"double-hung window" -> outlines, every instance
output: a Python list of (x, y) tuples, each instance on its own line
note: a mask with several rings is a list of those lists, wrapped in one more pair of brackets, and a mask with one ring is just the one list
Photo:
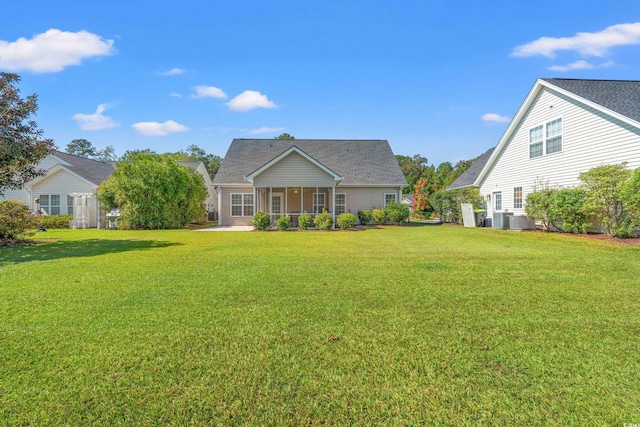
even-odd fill
[(253, 200), (253, 194), (239, 193), (231, 193), (231, 216), (253, 216), (254, 205)]
[(521, 209), (523, 205), (523, 200), (522, 187), (514, 187), (514, 193), (513, 200), (514, 206), (513, 204), (514, 209)]
[(494, 211), (501, 211), (502, 209), (502, 193), (500, 192), (495, 192), (494, 194), (493, 192), (494, 207)]
[(335, 196), (335, 214), (338, 215), (346, 212), (346, 193), (336, 193)]
[(325, 208), (325, 193), (314, 193), (314, 201), (313, 212), (316, 213), (321, 213)]
[(563, 127), (562, 118), (559, 118), (535, 127), (529, 130), (529, 157), (534, 158), (562, 151)]
[(74, 202), (75, 200), (74, 196), (68, 195), (67, 196), (67, 214), (69, 214), (73, 215), (74, 206)]
[(39, 195), (40, 203), (40, 208), (45, 210), (47, 214), (52, 215), (60, 215), (60, 195)]
[(396, 194), (394, 193), (385, 193), (384, 198), (384, 207), (386, 207), (388, 203), (389, 203), (392, 201), (396, 201)]

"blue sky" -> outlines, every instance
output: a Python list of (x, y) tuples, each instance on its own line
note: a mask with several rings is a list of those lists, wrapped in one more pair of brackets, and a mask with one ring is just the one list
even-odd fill
[(39, 1), (8, 0), (3, 3), (3, 22), (0, 28), (0, 70), (20, 73), (22, 94), (39, 94), (38, 124), (63, 150), (72, 139), (87, 138), (99, 149), (112, 144), (119, 156), (129, 149), (150, 148), (158, 152), (177, 151), (194, 144), (223, 157), (232, 138), (271, 138), (285, 131), (299, 138), (356, 139), (388, 139), (396, 154), (421, 154), (434, 164), (472, 158), (494, 146), (538, 77), (640, 80), (640, 2), (634, 1), (468, 1), (448, 2), (422, 1), (227, 1)]

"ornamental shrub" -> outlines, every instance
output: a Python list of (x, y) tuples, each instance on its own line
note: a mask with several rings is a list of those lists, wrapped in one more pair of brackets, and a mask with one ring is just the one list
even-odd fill
[(312, 217), (305, 212), (299, 216), (298, 219), (298, 227), (301, 229), (305, 230), (312, 226), (313, 222), (313, 221)]
[(552, 222), (554, 220), (551, 195), (553, 190), (545, 186), (540, 189), (535, 189), (535, 191), (527, 195), (526, 200), (525, 212), (529, 218), (542, 223), (543, 229), (545, 231), (550, 231)]
[(256, 229), (261, 230), (266, 230), (270, 228), (271, 224), (271, 219), (269, 213), (263, 211), (259, 211), (254, 214), (253, 221), (252, 219), (251, 223)]
[(640, 190), (640, 180), (637, 173), (627, 168), (627, 163), (625, 163), (595, 167), (579, 175), (584, 184), (587, 196), (585, 205), (588, 212), (601, 222), (607, 234), (617, 237), (629, 237), (640, 224), (640, 210), (634, 200)]
[(7, 241), (20, 240), (20, 236), (25, 237), (33, 233), (26, 231), (33, 227), (33, 218), (27, 206), (17, 201), (11, 200), (7, 201), (0, 201), (0, 241), (9, 242)]
[(376, 225), (381, 225), (385, 224), (387, 219), (387, 215), (385, 209), (373, 209), (372, 212), (372, 216), (374, 221)]
[(410, 213), (409, 207), (402, 204), (393, 200), (389, 202), (385, 208), (385, 212), (387, 217), (392, 224), (400, 224), (405, 222), (408, 220)]
[(282, 231), (284, 231), (291, 227), (291, 220), (290, 215), (286, 214), (277, 219), (277, 228)]
[(367, 210), (359, 210), (357, 214), (359, 220), (361, 225), (366, 225), (370, 223), (372, 218), (372, 216), (371, 211)]
[(461, 203), (471, 203), (475, 209), (482, 207), (482, 201), (478, 188), (465, 188), (456, 190), (442, 191), (432, 193), (429, 197), (428, 202), (435, 212), (440, 218), (442, 222), (451, 223), (460, 223), (462, 220)]
[(34, 227), (40, 227), (48, 229), (54, 229), (69, 228), (69, 221), (73, 220), (73, 215), (69, 214), (59, 215), (40, 216), (34, 217)]
[(333, 222), (333, 218), (331, 214), (327, 211), (323, 209), (322, 213), (316, 215), (314, 219), (314, 223), (315, 227), (321, 230), (328, 230), (332, 228)]
[(584, 206), (586, 199), (586, 194), (582, 189), (572, 188), (566, 189), (559, 189), (551, 191), (551, 217), (553, 224), (556, 228), (565, 232), (576, 233), (586, 233), (590, 225), (587, 221), (587, 213)]
[(356, 225), (357, 219), (356, 215), (350, 212), (346, 212), (341, 214), (337, 217), (337, 225), (342, 229), (347, 229), (351, 228)]

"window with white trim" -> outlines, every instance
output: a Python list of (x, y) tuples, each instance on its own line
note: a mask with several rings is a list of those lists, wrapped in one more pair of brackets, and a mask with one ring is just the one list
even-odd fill
[(500, 192), (495, 192), (494, 194), (493, 192), (494, 210), (495, 211), (501, 211), (502, 209), (502, 193)]
[(535, 127), (529, 130), (529, 154), (530, 158), (534, 158), (562, 151), (563, 129), (562, 118), (559, 118)]
[(338, 215), (346, 212), (346, 193), (336, 193), (335, 196), (335, 214)]
[(231, 193), (231, 216), (239, 217), (240, 216), (254, 216), (254, 201), (253, 194), (247, 193)]
[(74, 196), (67, 195), (67, 214), (69, 214), (73, 215), (75, 198), (74, 197)]
[(514, 187), (514, 209), (521, 209), (523, 205), (523, 200), (522, 187)]
[(385, 193), (384, 198), (384, 206), (385, 208), (387, 204), (392, 201), (397, 201), (396, 197), (397, 197), (396, 193)]
[(60, 215), (60, 195), (45, 195), (39, 195), (40, 203), (40, 208), (45, 210), (47, 214), (52, 215)]
[(314, 193), (314, 197), (313, 210), (314, 213), (320, 213), (324, 210), (326, 205), (325, 204), (326, 197), (325, 193)]

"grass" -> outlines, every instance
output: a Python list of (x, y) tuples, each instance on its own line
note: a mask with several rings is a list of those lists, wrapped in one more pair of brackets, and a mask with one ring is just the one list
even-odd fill
[(38, 235), (51, 240), (31, 247), (0, 248), (0, 425), (289, 425), (312, 424), (351, 425), (389, 424), (504, 425), (620, 425), (640, 422), (640, 248), (569, 236), (441, 226), (377, 228), (354, 232), (205, 233), (189, 231), (146, 231), (56, 230)]

